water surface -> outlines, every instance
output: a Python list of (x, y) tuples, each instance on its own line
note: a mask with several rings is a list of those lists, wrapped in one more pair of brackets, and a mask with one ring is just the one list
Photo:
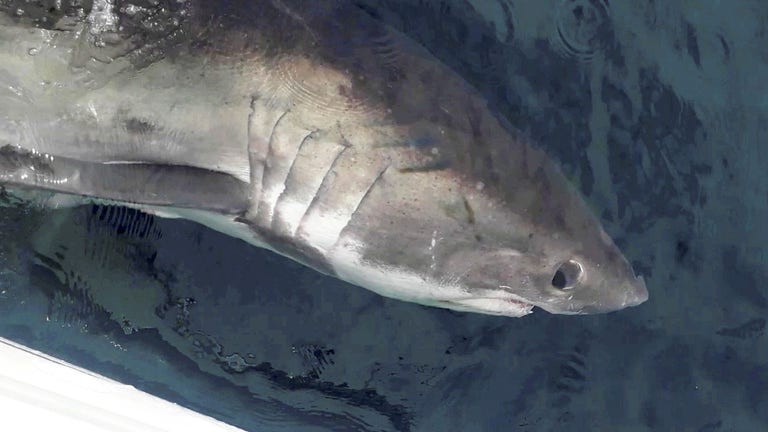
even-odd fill
[[(575, 317), (549, 315), (541, 310), (521, 320), (459, 313), (386, 299), (188, 222), (153, 218), (121, 208), (96, 207), (51, 211), (11, 207), (0, 212), (0, 334), (116, 378), (250, 430), (448, 431), (651, 430), (727, 431), (764, 430), (768, 424), (768, 350), (765, 337), (768, 219), (768, 132), (767, 4), (759, 1), (725, 2), (562, 0), (532, 2), (504, 0), (439, 1), (365, 0), (357, 3), (416, 40), (478, 88), (504, 120), (526, 132), (560, 163), (648, 285), (651, 300), (641, 306), (606, 315)], [(63, 249), (70, 251), (61, 262), (67, 284), (39, 263)]]

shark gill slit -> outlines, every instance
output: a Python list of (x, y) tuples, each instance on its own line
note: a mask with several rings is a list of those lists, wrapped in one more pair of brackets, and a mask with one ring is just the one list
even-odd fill
[[(262, 173), (265, 174), (267, 169), (267, 165), (269, 158), (269, 156), (272, 152), (272, 145), (276, 131), (281, 122), (286, 116), (290, 112), (287, 110), (279, 115), (279, 116), (273, 125), (269, 134), (266, 140), (266, 148), (263, 153), (263, 157), (262, 162), (263, 169)], [(266, 185), (264, 183), (264, 175), (262, 175), (261, 180), (261, 189), (262, 193)]]
[(336, 247), (343, 234), (356, 214), (362, 202), (369, 194), (373, 188), (379, 181), (391, 163), (388, 159), (379, 154), (368, 161), (367, 169), (361, 171), (357, 169), (358, 165), (354, 162), (350, 167), (349, 162), (361, 156), (347, 153), (347, 158), (341, 166), (339, 171), (331, 180), (331, 186), (325, 190), (326, 194), (324, 198), (329, 199), (334, 206), (333, 210), (328, 212), (330, 217), (325, 218), (326, 223), (318, 227), (326, 230), (323, 234), (315, 237), (323, 242), (318, 248), (322, 250), (331, 251)]
[(356, 207), (354, 209), (350, 216), (350, 221), (356, 215), (358, 211), (363, 205), (366, 200), (369, 196), (375, 185), (378, 184), (388, 170), (393, 164), (390, 162), (386, 163), (373, 180), (362, 196)]
[[(297, 161), (301, 156), (305, 146), (309, 142), (317, 139), (317, 130), (313, 130), (306, 134), (300, 142), (287, 170), (284, 181), (284, 187), (280, 194), (276, 197), (273, 209), (273, 217), (271, 221), (271, 228), (277, 232), (280, 231), (278, 224), (284, 222), (280, 210), (280, 203), (285, 201), (291, 192), (288, 183), (293, 173)], [(289, 233), (292, 237), (295, 233), (295, 231)]]
[(297, 127), (294, 123), (285, 124), (288, 120), (278, 122), (275, 127), (266, 158), (264, 174), (262, 178), (262, 194), (257, 213), (259, 224), (266, 228), (271, 227), (274, 222), (276, 207), (280, 197), (285, 190), (288, 176), (302, 145), (313, 131)]
[(258, 97), (251, 97), (251, 104), (250, 112), (247, 119), (246, 130), (246, 149), (248, 156), (250, 171), (251, 200), (255, 201), (259, 199), (260, 193), (261, 178), (263, 175), (263, 166), (256, 161), (256, 155), (251, 149), (251, 143), (253, 139), (253, 122), (255, 121), (256, 111), (255, 105)]
[(274, 115), (274, 111), (269, 109), (269, 105), (270, 101), (262, 101), (257, 97), (252, 97), (250, 114), (248, 118), (248, 125), (247, 129), (248, 137), (248, 141), (247, 146), (249, 158), (249, 165), (251, 170), (252, 206), (251, 213), (253, 213), (258, 209), (258, 205), (261, 200), (263, 191), (263, 181), (267, 154), (275, 128), (280, 121), (288, 112), (287, 110), (280, 114), (271, 125), (269, 134), (261, 134), (258, 132), (263, 132), (263, 128), (258, 128), (261, 130), (254, 130), (254, 125), (256, 121), (264, 122), (272, 119)]
[(337, 143), (324, 140), (316, 134), (310, 134), (302, 144), (286, 179), (285, 189), (277, 201), (274, 220), (272, 226), (276, 233), (291, 238), (295, 237), (303, 219), (309, 211), (319, 192), (326, 175), (336, 162), (340, 154), (348, 147)]
[[(330, 189), (332, 185), (332, 172), (335, 176), (335, 169), (339, 163), (339, 162), (351, 147), (349, 146), (344, 146), (338, 153), (330, 165), (324, 175), (319, 187), (297, 226), (295, 235), (303, 237), (311, 236), (312, 233), (305, 230), (306, 225), (308, 218), (321, 202), (321, 199), (324, 193)], [(304, 230), (304, 236), (300, 235)]]

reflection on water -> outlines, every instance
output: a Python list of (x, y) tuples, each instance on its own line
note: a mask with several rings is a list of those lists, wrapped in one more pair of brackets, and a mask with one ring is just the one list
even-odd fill
[(4, 207), (0, 215), (1, 334), (85, 365), (246, 428), (264, 430), (525, 430), (762, 430), (768, 422), (768, 354), (765, 342), (766, 291), (761, 284), (768, 274), (764, 220), (768, 220), (768, 146), (764, 145), (768, 115), (763, 23), (768, 17), (768, 8), (758, 1), (693, 5), (687, 3), (586, 0), (430, 2), (366, 0), (359, 5), (426, 46), (484, 94), (500, 117), (529, 134), (559, 161), (637, 269), (645, 273), (651, 299), (643, 306), (604, 316), (565, 317), (539, 313), (518, 320), (438, 310), (381, 298), (188, 222), (159, 219), (129, 210), (103, 206), (47, 211), (26, 207)]

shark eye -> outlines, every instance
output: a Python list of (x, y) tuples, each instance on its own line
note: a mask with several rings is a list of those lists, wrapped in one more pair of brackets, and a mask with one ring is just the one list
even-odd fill
[(576, 284), (581, 276), (583, 271), (581, 265), (572, 259), (561, 264), (559, 268), (556, 271), (552, 279), (551, 284), (554, 288), (561, 290), (567, 290), (573, 288)]

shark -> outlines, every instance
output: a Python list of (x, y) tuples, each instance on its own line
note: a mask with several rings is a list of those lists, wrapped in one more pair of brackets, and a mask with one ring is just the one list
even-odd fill
[(476, 89), (422, 46), (352, 2), (320, 1), (305, 4), (288, 0), (28, 1), (0, 0), (0, 186), (21, 197), (46, 194), (46, 205), (57, 206), (97, 202), (116, 203), (165, 217), (189, 219), (386, 297), (452, 310), (513, 317), (525, 316), (537, 308), (555, 314), (589, 314), (616, 311), (643, 303), (649, 298), (646, 286), (553, 158), (496, 113)]

